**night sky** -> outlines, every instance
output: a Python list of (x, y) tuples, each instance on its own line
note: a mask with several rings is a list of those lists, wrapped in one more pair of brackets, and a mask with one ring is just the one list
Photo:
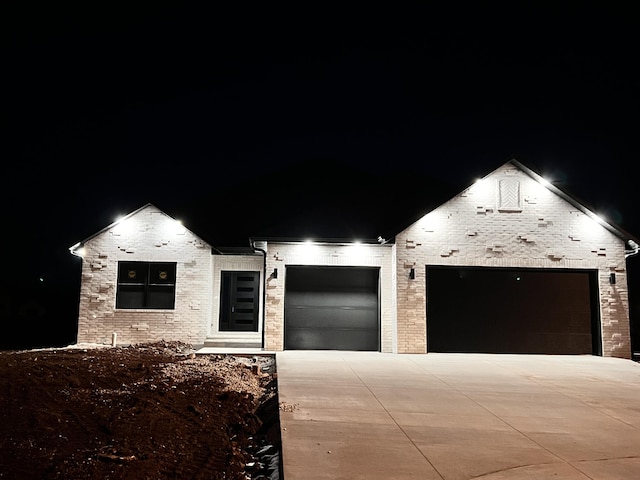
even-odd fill
[[(523, 6), (494, 9), (461, 6), (430, 8), (419, 2), (353, 6), (318, 4), (301, 7), (244, 4), (238, 8), (205, 9), (185, 1), (176, 6), (36, 6), (3, 7), (0, 30), (2, 61), (2, 202), (5, 218), (2, 239), (7, 266), (3, 286), (13, 292), (45, 287), (58, 291), (76, 307), (81, 264), (67, 249), (111, 223), (117, 215), (128, 213), (149, 202), (176, 216), (198, 211), (191, 228), (213, 244), (238, 242), (261, 227), (262, 210), (269, 202), (294, 203), (299, 214), (307, 202), (349, 202), (370, 213), (362, 218), (411, 216), (439, 183), (459, 190), (514, 157), (636, 236), (640, 234), (640, 219), (636, 213), (638, 105), (637, 49), (640, 29), (638, 14), (618, 6)], [(276, 179), (285, 179), (291, 194), (273, 191)], [(202, 218), (225, 220), (223, 225), (207, 224)], [(324, 174), (322, 165), (332, 165), (334, 176)]]

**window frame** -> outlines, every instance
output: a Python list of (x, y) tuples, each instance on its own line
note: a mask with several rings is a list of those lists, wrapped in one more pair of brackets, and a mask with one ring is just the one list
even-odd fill
[(135, 310), (139, 309), (150, 310), (175, 310), (175, 293), (177, 266), (177, 262), (131, 261), (118, 261), (116, 277), (117, 288), (116, 295), (116, 309), (127, 310)]

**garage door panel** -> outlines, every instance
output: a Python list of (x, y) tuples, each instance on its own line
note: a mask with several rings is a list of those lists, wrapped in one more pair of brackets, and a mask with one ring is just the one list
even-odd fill
[(378, 300), (377, 293), (343, 292), (292, 292), (287, 293), (287, 305), (291, 307), (311, 307), (328, 308), (332, 307), (339, 308), (353, 308), (376, 309)]
[(332, 308), (323, 308), (305, 307), (291, 308), (288, 309), (287, 322), (288, 328), (333, 328), (366, 329), (377, 330), (376, 309)]
[(461, 338), (460, 331), (455, 331), (445, 335), (440, 332), (430, 336), (429, 345), (429, 351), (435, 352), (458, 353), (498, 353), (547, 354), (591, 354), (592, 339), (590, 334), (559, 335), (555, 333), (523, 333), (495, 332), (488, 335), (484, 332), (475, 336), (468, 335)]
[(286, 335), (286, 341), (287, 345), (293, 345), (295, 349), (312, 350), (339, 350), (362, 351), (371, 351), (371, 345), (377, 344), (378, 338), (378, 333), (370, 330), (342, 328), (330, 328), (321, 326), (312, 328), (287, 328)]
[(375, 351), (379, 349), (379, 321), (378, 268), (360, 267), (314, 267), (294, 266), (287, 268), (287, 279), (285, 289), (285, 349), (322, 349)]
[(561, 270), (453, 267), (429, 267), (427, 269), (427, 332), (428, 350), (436, 352), (584, 354), (598, 353), (599, 331), (598, 313), (594, 311), (593, 285), (595, 272), (584, 270)]

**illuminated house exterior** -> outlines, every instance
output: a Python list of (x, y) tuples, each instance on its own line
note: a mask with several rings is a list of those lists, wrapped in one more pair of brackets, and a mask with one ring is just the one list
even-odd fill
[(83, 258), (77, 343), (131, 344), (162, 340), (184, 341), (197, 346), (250, 347), (271, 351), (294, 349), (367, 350), (395, 353), (467, 352), (566, 354), (587, 354), (631, 358), (630, 322), (626, 258), (637, 253), (637, 240), (619, 228), (597, 218), (592, 212), (516, 160), (509, 161), (396, 234), (392, 240), (379, 239), (357, 243), (349, 239), (306, 242), (302, 239), (258, 237), (250, 239), (250, 248), (219, 250), (150, 203), (69, 249)]

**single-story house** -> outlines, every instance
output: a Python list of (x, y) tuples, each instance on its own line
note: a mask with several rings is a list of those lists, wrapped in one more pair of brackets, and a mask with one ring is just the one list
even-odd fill
[(510, 160), (389, 238), (367, 240), (250, 237), (248, 247), (219, 249), (150, 203), (71, 247), (70, 252), (83, 258), (77, 343), (131, 344), (162, 340), (180, 340), (199, 346), (254, 347), (270, 351), (295, 349), (366, 350), (393, 353), (465, 352), (598, 355), (631, 358), (630, 317), (626, 259), (638, 252), (638, 239), (606, 221), (517, 160)]

